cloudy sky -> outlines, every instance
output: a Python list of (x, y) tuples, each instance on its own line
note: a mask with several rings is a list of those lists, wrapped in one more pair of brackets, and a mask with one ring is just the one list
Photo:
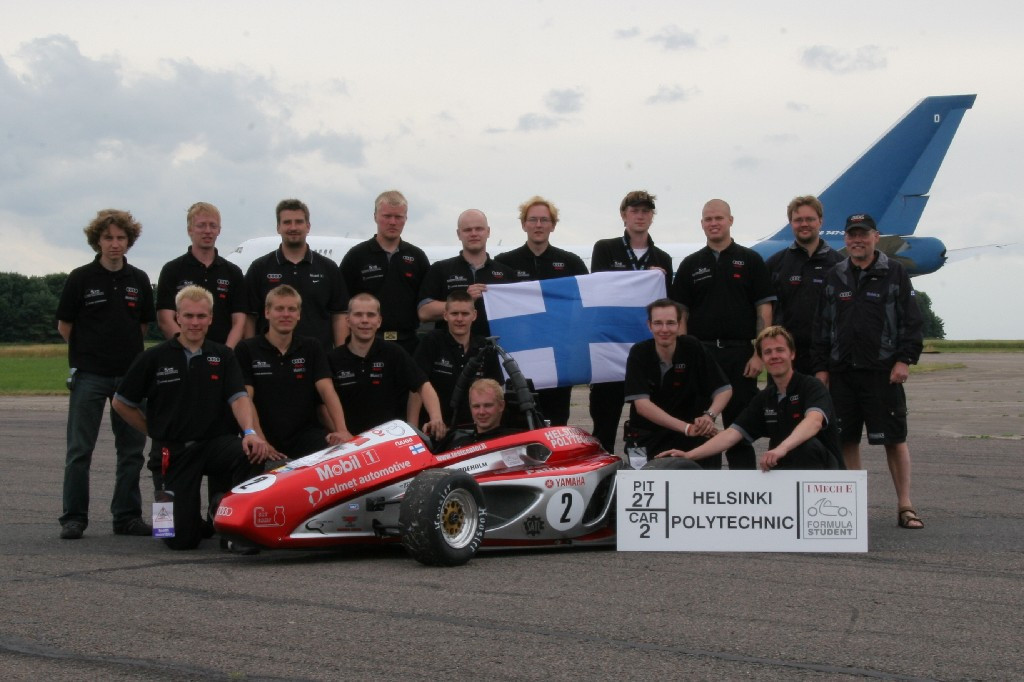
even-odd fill
[[(658, 195), (655, 241), (699, 241), (699, 211), (706, 198), (723, 197), (733, 204), (735, 238), (749, 244), (786, 224), (785, 205), (795, 195), (820, 191), (918, 100), (928, 95), (977, 93), (935, 183), (918, 234), (940, 237), (949, 249), (1021, 241), (1024, 91), (1013, 85), (1024, 62), (1024, 6), (1017, 2), (917, 2), (542, 2), (51, 2), (43, 0), (6, 12), (0, 28), (0, 270), (36, 274), (70, 270), (92, 258), (80, 230), (101, 207), (129, 208), (145, 227), (129, 259), (155, 277), (162, 263), (185, 250), (184, 210), (196, 200), (211, 201), (223, 210), (222, 252), (248, 237), (273, 235), (276, 201), (293, 195), (309, 203), (314, 233), (367, 238), (372, 232), (372, 199), (383, 189), (400, 188), (410, 200), (409, 240), (420, 245), (453, 244), (455, 218), (465, 207), (485, 210), (492, 226), (491, 252), (522, 242), (515, 207), (533, 193), (550, 197), (563, 211), (555, 242), (588, 244), (621, 231), (617, 203), (628, 190), (644, 188)], [(1024, 254), (1015, 249), (950, 265), (914, 283), (930, 294), (951, 338), (1024, 338), (1019, 292), (1024, 280)]]

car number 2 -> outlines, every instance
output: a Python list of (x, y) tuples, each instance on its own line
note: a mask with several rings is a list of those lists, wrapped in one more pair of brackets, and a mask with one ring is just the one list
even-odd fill
[(550, 527), (560, 531), (565, 531), (579, 524), (582, 520), (584, 509), (584, 503), (582, 494), (574, 488), (563, 488), (552, 495), (549, 499), (546, 509), (546, 517)]

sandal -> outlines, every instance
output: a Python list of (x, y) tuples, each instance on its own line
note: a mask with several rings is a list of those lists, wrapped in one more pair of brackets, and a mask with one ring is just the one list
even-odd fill
[(910, 507), (901, 507), (898, 511), (898, 526), (905, 529), (923, 529), (924, 525), (923, 520), (919, 517), (914, 509)]

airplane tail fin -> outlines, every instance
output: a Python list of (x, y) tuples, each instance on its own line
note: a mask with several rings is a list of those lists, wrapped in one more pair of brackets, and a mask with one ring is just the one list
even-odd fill
[[(964, 95), (927, 97), (919, 102), (818, 196), (826, 210), (821, 234), (831, 241), (841, 243), (845, 218), (854, 213), (868, 213), (874, 217), (882, 234), (913, 235), (928, 199), (928, 192), (966, 110), (972, 108), (977, 95)], [(786, 224), (773, 239), (790, 240), (791, 230)]]

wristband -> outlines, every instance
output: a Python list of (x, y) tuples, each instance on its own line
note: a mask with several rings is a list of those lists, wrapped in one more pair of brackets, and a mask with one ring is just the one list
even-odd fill
[(243, 432), (243, 437), (245, 436), (256, 435), (256, 431), (255, 430), (250, 428), (251, 429), (245, 429)]
[(684, 432), (684, 436), (688, 436), (689, 434), (690, 426), (689, 422), (685, 424)]

